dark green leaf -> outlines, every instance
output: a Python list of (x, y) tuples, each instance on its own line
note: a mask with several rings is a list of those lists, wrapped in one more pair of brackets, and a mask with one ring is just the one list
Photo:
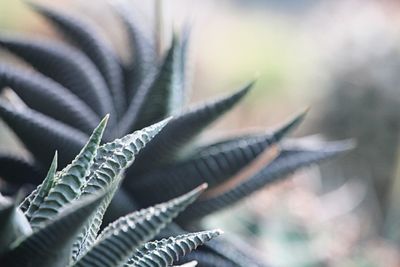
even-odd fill
[(57, 150), (60, 154), (59, 161), (60, 166), (65, 166), (80, 150), (83, 147), (88, 136), (80, 131), (60, 122), (26, 107), (20, 108), (15, 108), (5, 101), (0, 98), (0, 116), (16, 134), (37, 160), (43, 163), (43, 165), (49, 165), (52, 159), (53, 152)]
[(315, 148), (309, 147), (305, 148), (294, 144), (288, 145), (283, 147), (279, 155), (272, 162), (252, 176), (233, 188), (216, 196), (204, 199), (199, 201), (182, 214), (182, 220), (195, 220), (231, 205), (248, 196), (258, 190), (269, 184), (285, 177), (291, 173), (299, 169), (333, 157), (348, 151), (353, 148), (352, 142), (344, 141), (342, 142), (333, 142), (322, 144)]
[(107, 44), (107, 43), (97, 31), (94, 26), (90, 23), (70, 14), (66, 14), (63, 12), (54, 10), (33, 2), (28, 1), (29, 5), (36, 11), (56, 26), (59, 31), (69, 39), (87, 55), (98, 69), (104, 78), (112, 94), (112, 97), (115, 109), (120, 116), (122, 114), (126, 106), (126, 102), (124, 98), (124, 93), (122, 87), (122, 75), (120, 67), (112, 51)]
[(75, 48), (53, 41), (41, 39), (25, 39), (21, 37), (13, 36), (2, 36), (0, 39), (0, 45), (21, 58), (31, 65), (38, 71), (64, 86), (68, 90), (69, 90), (90, 107), (98, 116), (103, 116), (114, 111), (111, 97), (106, 84), (102, 76), (92, 62), (83, 54)]

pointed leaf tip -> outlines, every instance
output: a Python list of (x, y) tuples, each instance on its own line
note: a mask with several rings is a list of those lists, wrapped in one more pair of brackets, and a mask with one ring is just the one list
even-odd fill
[(254, 87), (257, 81), (258, 80), (254, 79), (252, 80), (245, 85), (244, 84), (243, 88), (238, 91), (237, 94), (243, 94), (243, 95), (247, 94), (250, 90), (251, 89)]
[(204, 183), (199, 186), (195, 188), (187, 193), (181, 196), (180, 198), (189, 199), (194, 199), (191, 201), (195, 201), (208, 187), (208, 184), (206, 183)]
[(293, 130), (301, 123), (302, 123), (309, 110), (309, 108), (306, 108), (301, 112), (293, 117), (274, 133), (275, 137), (278, 141), (280, 140)]
[(333, 142), (329, 142), (335, 147), (333, 148), (339, 152), (344, 152), (344, 153), (352, 150), (356, 148), (357, 146), (357, 141), (354, 139), (347, 139), (338, 141)]
[(212, 237), (213, 238), (214, 238), (220, 235), (224, 234), (224, 231), (220, 229), (217, 229), (213, 230), (211, 235)]
[(173, 118), (173, 116), (170, 116), (165, 119), (153, 125), (156, 125), (162, 129), (165, 125), (167, 125)]

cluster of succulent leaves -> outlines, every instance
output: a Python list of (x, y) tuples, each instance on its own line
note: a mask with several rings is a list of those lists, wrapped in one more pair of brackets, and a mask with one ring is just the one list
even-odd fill
[[(76, 230), (83, 225), (86, 240), (79, 247), (84, 255), (72, 253), (63, 263), (72, 260), (77, 265), (98, 251), (110, 233), (109, 227), (98, 235), (102, 215), (110, 203), (107, 213), (114, 219), (131, 211), (175, 198), (206, 182), (209, 189), (219, 189), (217, 194), (206, 195), (198, 200), (181, 214), (178, 221), (182, 227), (235, 203), (266, 185), (281, 178), (298, 169), (334, 156), (350, 148), (349, 142), (329, 142), (316, 147), (302, 145), (295, 140), (289, 143), (280, 142), (306, 116), (304, 111), (274, 131), (251, 133), (208, 144), (196, 145), (195, 141), (202, 131), (235, 106), (251, 89), (253, 82), (229, 95), (187, 109), (187, 57), (190, 32), (187, 27), (181, 34), (176, 34), (162, 58), (157, 57), (155, 42), (126, 8), (118, 4), (111, 6), (126, 31), (129, 53), (133, 58), (128, 62), (122, 62), (93, 23), (80, 17), (34, 3), (28, 2), (28, 6), (50, 23), (66, 41), (62, 42), (43, 38), (29, 38), (16, 34), (0, 34), (0, 47), (15, 55), (32, 69), (27, 70), (9, 62), (2, 62), (0, 66), (0, 88), (12, 90), (25, 104), (18, 105), (0, 97), (0, 116), (14, 132), (35, 159), (29, 162), (18, 157), (6, 154), (0, 155), (0, 176), (9, 184), (19, 186), (26, 183), (41, 184), (12, 215), (12, 219), (26, 217), (24, 225), (31, 225), (31, 230), (18, 230), (17, 240), (7, 247), (12, 255), (19, 255), (35, 246), (55, 246), (49, 243), (43, 244), (45, 235), (52, 236), (54, 227), (72, 227), (69, 216), (74, 216), (74, 233), (78, 233), (79, 240), (74, 240), (74, 249), (82, 239), (82, 230)], [(203, 266), (264, 266), (223, 241), (214, 240), (188, 256)], [(196, 244), (217, 234), (216, 231), (163, 240), (141, 247), (126, 266), (137, 266), (136, 261), (157, 249), (175, 247), (170, 244), (189, 239)], [(271, 162), (249, 177), (231, 186), (224, 186), (263, 153), (274, 147), (279, 147), (279, 153)], [(106, 114), (110, 114), (109, 122), (101, 141), (107, 142), (89, 156), (81, 152), (71, 165), (67, 165), (84, 146), (94, 128)], [(113, 233), (130, 231), (132, 217), (148, 218), (147, 211), (140, 211), (124, 217), (110, 226)], [(54, 163), (42, 183), (43, 169), (51, 163), (54, 151), (59, 151), (58, 163), (64, 170), (54, 174)], [(186, 233), (174, 223), (157, 236), (161, 237)], [(139, 130), (173, 115), (160, 133), (154, 134), (159, 125)], [(15, 201), (4, 205), (4, 210), (17, 208)], [(62, 213), (58, 209), (68, 203), (73, 207)], [(84, 218), (74, 214), (80, 210), (86, 215), (95, 214)], [(140, 240), (140, 244), (154, 237), (154, 233)], [(86, 162), (84, 167), (77, 163), (80, 156)], [(166, 223), (157, 221), (157, 229)], [(165, 266), (159, 263), (150, 266)], [(107, 253), (102, 250), (104, 256), (108, 258)], [(95, 197), (85, 197), (94, 193)]]
[(100, 146), (100, 143), (107, 120), (107, 116), (94, 131), (88, 142), (72, 162), (57, 173), (57, 152), (43, 182), (19, 204), (18, 197), (13, 200), (0, 196), (0, 261), (3, 266), (40, 266), (44, 267), (87, 266), (102, 266), (106, 267), (119, 266), (168, 266), (198, 246), (220, 234), (220, 230), (186, 234), (157, 241), (149, 241), (180, 212), (193, 202), (206, 187), (201, 186), (182, 196), (146, 209), (139, 210), (123, 216), (100, 231), (101, 222), (106, 209), (123, 178), (123, 171), (132, 164), (139, 151), (156, 135), (166, 122), (164, 121)]

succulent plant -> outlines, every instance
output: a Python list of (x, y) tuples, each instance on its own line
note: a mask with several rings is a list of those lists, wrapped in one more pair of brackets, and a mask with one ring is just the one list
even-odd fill
[(162, 128), (166, 122), (164, 121), (100, 146), (100, 143), (107, 120), (107, 116), (94, 131), (89, 140), (75, 159), (62, 170), (57, 172), (57, 152), (46, 176), (41, 184), (20, 203), (19, 197), (12, 199), (0, 196), (0, 262), (2, 266), (41, 266), (45, 267), (88, 266), (169, 266), (191, 251), (220, 234), (219, 230), (185, 234), (157, 241), (149, 241), (180, 212), (195, 200), (206, 187), (203, 185), (182, 196), (146, 209), (136, 211), (119, 218), (99, 232), (104, 213), (123, 177), (123, 171), (133, 163), (137, 154)]
[[(351, 144), (346, 141), (324, 143), (321, 147), (305, 146), (296, 140), (280, 144), (281, 140), (303, 120), (306, 112), (302, 112), (274, 131), (251, 133), (208, 144), (198, 145), (194, 142), (203, 130), (235, 106), (251, 89), (253, 81), (227, 96), (192, 107), (186, 108), (187, 90), (186, 71), (186, 60), (190, 33), (186, 28), (182, 34), (175, 34), (163, 58), (158, 58), (154, 43), (137, 21), (129, 15), (124, 7), (112, 5), (124, 27), (130, 44), (129, 51), (133, 58), (129, 63), (122, 63), (108, 43), (90, 22), (62, 11), (56, 10), (27, 1), (29, 7), (47, 20), (67, 41), (61, 42), (52, 40), (27, 38), (16, 34), (0, 35), (0, 46), (20, 58), (34, 69), (29, 71), (8, 62), (1, 63), (0, 72), (0, 88), (10, 87), (26, 105), (17, 106), (5, 99), (0, 99), (0, 116), (16, 134), (33, 156), (34, 162), (27, 162), (15, 157), (5, 155), (0, 158), (0, 175), (9, 183), (18, 185), (27, 181), (38, 184), (42, 180), (37, 170), (49, 165), (56, 149), (60, 154), (59, 165), (65, 167), (84, 145), (91, 131), (105, 114), (110, 113), (109, 126), (103, 137), (103, 142), (108, 142), (171, 116), (169, 123), (140, 151), (133, 164), (120, 176), (126, 176), (110, 205), (109, 212), (114, 219), (133, 210), (178, 197), (193, 188), (205, 183), (216, 193), (204, 196), (183, 212), (178, 219), (180, 225), (185, 225), (235, 203), (266, 185), (286, 176), (297, 169), (332, 157), (351, 148)], [(193, 254), (192, 260), (198, 259), (201, 266), (223, 266), (215, 262), (225, 262), (227, 266), (262, 266), (236, 250), (230, 250), (229, 244), (222, 240), (209, 243), (201, 253)], [(232, 185), (232, 178), (252, 163), (258, 156), (272, 148), (278, 148), (278, 155), (255, 174)], [(152, 247), (162, 247), (169, 251), (170, 243), (179, 242), (173, 238), (148, 245)], [(160, 236), (184, 232), (176, 225), (170, 225)], [(114, 142), (103, 145), (109, 149), (123, 149)], [(103, 161), (95, 161), (92, 168), (100, 168)], [(32, 173), (31, 178), (19, 173)], [(208, 256), (209, 263), (200, 260)], [(112, 201), (107, 193), (103, 198)], [(112, 156), (105, 151), (104, 157)], [(141, 253), (148, 253), (145, 248)]]

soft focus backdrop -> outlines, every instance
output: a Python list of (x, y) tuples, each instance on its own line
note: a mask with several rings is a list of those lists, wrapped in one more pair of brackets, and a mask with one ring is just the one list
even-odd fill
[[(316, 132), (321, 133), (321, 138), (334, 139), (355, 138), (359, 144), (356, 150), (343, 158), (297, 174), (291, 179), (264, 190), (245, 202), (204, 221), (208, 227), (219, 227), (249, 241), (257, 249), (258, 253), (274, 266), (372, 266), (393, 267), (400, 266), (400, 142), (400, 41), (400, 6), (397, 1), (301, 0), (166, 0), (162, 3), (161, 31), (155, 32), (161, 40), (161, 51), (169, 41), (170, 32), (189, 23), (193, 28), (191, 52), (192, 88), (191, 103), (235, 89), (250, 80), (257, 79), (256, 86), (248, 98), (225, 119), (214, 126), (202, 139), (228, 136), (238, 132), (272, 128), (280, 121), (307, 107), (311, 107), (307, 120), (296, 133), (301, 134)], [(58, 37), (44, 22), (16, 0), (0, 0), (0, 30), (27, 32), (35, 36), (38, 32), (53, 39)], [(40, 0), (47, 4), (67, 8), (72, 12), (82, 12), (96, 20), (106, 31), (114, 47), (121, 49), (125, 44), (123, 34), (104, 0), (94, 5), (91, 1), (77, 0)], [(156, 24), (153, 1), (132, 0), (132, 12), (151, 28)], [(24, 153), (20, 144), (1, 123), (0, 149)], [(9, 56), (0, 50), (0, 59)]]

